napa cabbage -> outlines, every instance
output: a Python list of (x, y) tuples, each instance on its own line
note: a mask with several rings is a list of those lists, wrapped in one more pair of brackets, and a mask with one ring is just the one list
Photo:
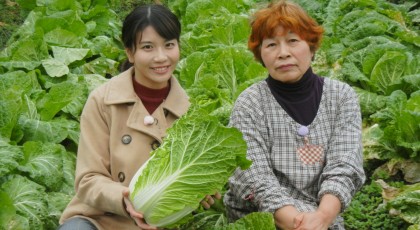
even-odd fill
[(198, 109), (191, 109), (188, 113), (175, 122), (172, 127), (167, 130), (167, 135), (162, 145), (151, 153), (149, 160), (136, 172), (129, 185), (130, 193), (130, 198), (136, 210), (144, 214), (144, 218), (149, 225), (160, 227), (172, 227), (186, 222), (192, 217), (191, 213), (199, 207), (199, 202), (208, 194), (213, 194), (217, 191), (221, 191), (230, 176), (237, 167), (244, 169), (248, 168), (251, 163), (246, 157), (247, 146), (239, 130), (222, 125), (217, 118), (210, 116)]

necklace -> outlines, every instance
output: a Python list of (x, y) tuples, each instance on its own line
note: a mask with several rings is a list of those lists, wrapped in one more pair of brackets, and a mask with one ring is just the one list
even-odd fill
[(300, 147), (297, 148), (297, 153), (301, 162), (306, 165), (313, 165), (317, 163), (323, 164), (324, 162), (324, 151), (322, 146), (314, 145), (313, 145), (309, 143), (309, 139), (307, 135), (309, 134), (309, 128), (306, 126), (301, 125), (298, 129), (298, 132), (297, 130), (299, 136), (303, 137), (303, 139), (304, 145)]
[(307, 126), (302, 126), (304, 125), (300, 126), (298, 130), (298, 134), (303, 137), (307, 135), (309, 132), (309, 130)]

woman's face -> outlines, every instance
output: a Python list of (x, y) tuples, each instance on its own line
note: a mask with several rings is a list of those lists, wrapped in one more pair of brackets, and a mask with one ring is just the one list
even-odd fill
[(291, 31), (284, 32), (284, 27), (280, 26), (275, 29), (274, 37), (263, 39), (261, 46), (261, 58), (271, 77), (279, 81), (286, 83), (293, 83), (298, 81), (308, 69), (310, 67), (313, 55), (307, 42)]
[(129, 49), (125, 49), (130, 62), (134, 64), (135, 72), (135, 80), (144, 86), (154, 89), (160, 89), (166, 87), (170, 78), (172, 75), (180, 58), (180, 54), (178, 42), (176, 39), (171, 40), (167, 40), (160, 36), (152, 26), (148, 26), (143, 31), (138, 33), (136, 45), (136, 49), (134, 53)]

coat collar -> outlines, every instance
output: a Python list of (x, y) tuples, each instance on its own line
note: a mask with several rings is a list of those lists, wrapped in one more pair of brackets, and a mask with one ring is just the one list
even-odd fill
[[(130, 69), (113, 78), (108, 82), (108, 86), (105, 93), (104, 102), (106, 105), (125, 104), (134, 104), (127, 120), (127, 126), (137, 130), (153, 137), (160, 142), (162, 142), (162, 137), (165, 136), (165, 132), (155, 126), (150, 126), (144, 124), (144, 118), (149, 114), (139, 98), (136, 94), (132, 82), (132, 78), (133, 68)], [(165, 119), (164, 110), (168, 111), (178, 118), (188, 111), (190, 103), (187, 95), (176, 79), (173, 75), (171, 78), (171, 89), (165, 101), (159, 106), (162, 109), (156, 109), (152, 116), (163, 122)]]
[(112, 78), (111, 79), (105, 95), (104, 101), (106, 105), (118, 104), (129, 103), (133, 103), (138, 100), (132, 84), (132, 80), (131, 79), (134, 69), (132, 66), (131, 68), (123, 72), (117, 76)]
[[(134, 103), (140, 101), (136, 94), (132, 82), (132, 75), (134, 71), (133, 66), (131, 68), (123, 72), (117, 76), (111, 79), (112, 83), (110, 83), (105, 96), (105, 104), (109, 105), (113, 104)], [(171, 80), (171, 88), (168, 96), (163, 104), (163, 108), (169, 111), (179, 118), (182, 115), (187, 111), (190, 104), (187, 97), (185, 92), (177, 80), (173, 75), (170, 80)]]

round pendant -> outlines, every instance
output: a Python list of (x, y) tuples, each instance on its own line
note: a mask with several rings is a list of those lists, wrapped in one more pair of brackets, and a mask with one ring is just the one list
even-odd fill
[(298, 134), (301, 136), (306, 136), (309, 132), (309, 130), (307, 126), (300, 126), (298, 130)]

